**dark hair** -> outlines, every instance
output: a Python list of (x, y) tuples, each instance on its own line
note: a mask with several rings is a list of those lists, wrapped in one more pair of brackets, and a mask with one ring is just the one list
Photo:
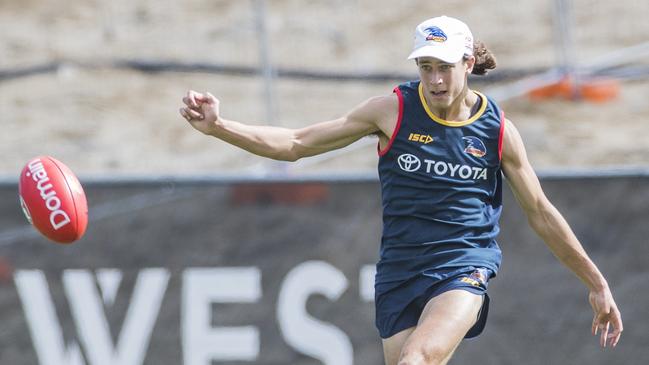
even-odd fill
[(488, 50), (483, 42), (479, 41), (474, 41), (474, 51), (475, 63), (471, 74), (480, 75), (486, 75), (488, 71), (496, 68), (496, 60), (494, 55)]

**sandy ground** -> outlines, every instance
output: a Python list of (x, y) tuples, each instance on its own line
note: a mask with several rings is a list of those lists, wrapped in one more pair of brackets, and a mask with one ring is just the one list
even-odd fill
[[(176, 113), (186, 89), (209, 90), (220, 98), (224, 117), (264, 124), (263, 84), (259, 78), (190, 73), (145, 74), (129, 70), (66, 67), (55, 73), (32, 76), (0, 82), (0, 122), (5, 132), (0, 135), (0, 176), (15, 176), (23, 164), (34, 155), (47, 154), (61, 159), (81, 175), (128, 174), (264, 173), (282, 170), (291, 173), (318, 172), (371, 172), (376, 164), (375, 141), (367, 138), (350, 150), (285, 166), (252, 156), (196, 133)], [(208, 62), (255, 66), (258, 62), (257, 44), (259, 36), (253, 10), (254, 1), (106, 1), (100, 2), (27, 0), (20, 2), (0, 2), (0, 69), (11, 69), (54, 61), (98, 63), (121, 59), (153, 59), (188, 62)], [(498, 57), (501, 70), (551, 66), (557, 61), (554, 49), (559, 35), (552, 33), (553, 12), (547, 1), (537, 0), (514, 5), (508, 2), (435, 1), (404, 1), (397, 7), (386, 1), (272, 1), (268, 1), (268, 37), (271, 43), (271, 58), (280, 67), (334, 71), (415, 72), (412, 63), (405, 60), (411, 46), (412, 30), (419, 21), (440, 13), (460, 17), (470, 24), (476, 37), (484, 40)], [(522, 97), (502, 103), (509, 117), (517, 125), (525, 139), (532, 164), (539, 169), (559, 168), (568, 169), (619, 166), (647, 166), (649, 135), (647, 128), (649, 80), (623, 81), (619, 98), (606, 104), (563, 101), (534, 102)], [(646, 41), (649, 25), (644, 18), (649, 11), (649, 3), (638, 1), (602, 2), (578, 0), (574, 2), (576, 55), (581, 63), (594, 60), (610, 51)], [(389, 93), (395, 83), (313, 82), (280, 79), (276, 82), (278, 126), (296, 127), (339, 116), (369, 96)], [(488, 86), (478, 88), (488, 93)]]

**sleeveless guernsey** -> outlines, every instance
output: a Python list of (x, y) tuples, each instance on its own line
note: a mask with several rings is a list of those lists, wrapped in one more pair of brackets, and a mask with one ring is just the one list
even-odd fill
[(501, 261), (501, 252), (496, 240), (499, 230), (498, 222), (502, 208), (501, 151), (504, 117), (495, 101), (476, 91), (480, 99), (478, 111), (467, 121), (445, 121), (431, 113), (426, 104), (419, 80), (400, 85), (394, 89), (399, 99), (399, 119), (389, 143), (380, 153), (378, 169), (381, 186), (383, 213), (383, 231), (376, 280), (377, 284), (399, 283), (422, 274), (440, 278), (436, 273), (449, 273), (456, 269), (471, 267), (485, 267), (496, 273)]

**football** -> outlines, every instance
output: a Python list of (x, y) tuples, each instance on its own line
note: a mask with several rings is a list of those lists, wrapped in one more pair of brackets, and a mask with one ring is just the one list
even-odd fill
[(88, 212), (86, 196), (79, 181), (73, 172), (63, 163), (50, 156), (39, 156), (29, 161), (22, 170), (19, 182), (19, 195), (21, 206), (28, 221), (42, 234), (50, 240), (60, 243), (70, 243), (79, 239), (84, 235), (88, 221)]

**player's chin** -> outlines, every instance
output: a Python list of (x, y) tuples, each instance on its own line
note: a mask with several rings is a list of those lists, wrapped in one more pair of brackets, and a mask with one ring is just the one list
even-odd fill
[(431, 96), (430, 101), (430, 102), (434, 108), (447, 108), (451, 106), (451, 98), (447, 95), (434, 95), (436, 96)]

